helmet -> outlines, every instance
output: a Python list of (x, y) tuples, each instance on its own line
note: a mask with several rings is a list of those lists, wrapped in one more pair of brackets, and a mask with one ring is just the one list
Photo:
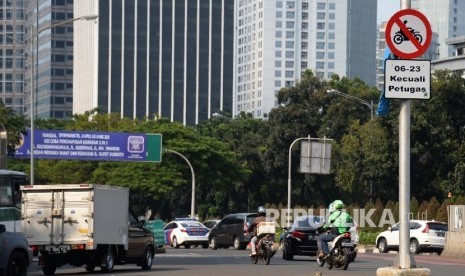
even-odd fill
[(258, 213), (261, 214), (265, 214), (266, 212), (266, 208), (263, 206), (259, 206), (257, 210)]
[(335, 200), (333, 203), (335, 209), (338, 210), (342, 209), (344, 204), (343, 203), (341, 200)]
[(330, 214), (333, 213), (336, 209), (334, 205), (334, 203), (331, 203), (328, 208)]

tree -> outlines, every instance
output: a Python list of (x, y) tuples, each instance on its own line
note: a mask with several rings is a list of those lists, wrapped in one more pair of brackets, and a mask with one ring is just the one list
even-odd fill
[(7, 145), (8, 156), (13, 156), (16, 146), (21, 143), (21, 135), (26, 133), (27, 120), (24, 115), (19, 115), (15, 113), (13, 109), (5, 106), (1, 100), (0, 102), (0, 123), (6, 128), (8, 140)]

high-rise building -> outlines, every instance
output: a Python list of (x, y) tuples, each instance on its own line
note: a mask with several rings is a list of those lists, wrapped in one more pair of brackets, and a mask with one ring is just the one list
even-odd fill
[(465, 0), (436, 0), (432, 1), (420, 0), (412, 0), (411, 5), (412, 9), (417, 9), (427, 17), (430, 23), (433, 32), (437, 33), (438, 37), (438, 49), (436, 57), (433, 59), (441, 59), (453, 56), (454, 54), (454, 47), (446, 42), (447, 39), (465, 35), (465, 11)]
[(328, 0), (295, 0), (291, 1), (269, 0), (236, 0), (235, 59), (234, 81), (235, 97), (234, 109), (236, 114), (243, 111), (259, 118), (266, 118), (269, 111), (277, 105), (276, 96), (281, 87), (292, 87), (300, 78), (303, 71), (310, 69), (321, 78), (330, 78), (334, 73), (342, 77), (359, 78), (369, 85), (376, 85), (376, 48), (377, 28), (376, 21), (377, 1), (354, 0), (350, 1)]
[(98, 23), (91, 28), (76, 21), (74, 32), (74, 92), (73, 113), (81, 113), (96, 108), (102, 113), (118, 112), (122, 117), (137, 118), (152, 118), (160, 116), (189, 125), (194, 125), (220, 111), (232, 113), (232, 98), (234, 11), (234, 1), (227, 0), (81, 0), (74, 10), (76, 17), (88, 14), (99, 14)]
[(27, 45), (25, 39), (25, 0), (19, 0), (15, 1), (0, 1), (0, 99), (6, 106), (11, 108), (18, 114), (24, 114), (25, 110), (25, 69), (27, 56), (26, 51)]
[[(35, 1), (24, 1), (27, 15), (26, 22), (24, 29), (28, 47), (27, 53), (34, 59), (31, 67), (31, 59), (29, 58), (25, 77), (27, 85), (26, 100), (27, 115), (31, 115), (31, 89), (33, 90), (34, 96), (34, 105), (33, 112), (35, 118), (51, 118), (64, 119), (72, 116), (73, 66), (73, 23), (62, 24), (63, 22), (73, 20), (73, 0), (39, 0)], [(34, 82), (31, 82), (32, 75)]]

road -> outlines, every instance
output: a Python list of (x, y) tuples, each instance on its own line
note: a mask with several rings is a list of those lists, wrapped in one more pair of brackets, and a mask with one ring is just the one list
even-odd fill
[[(250, 262), (247, 256), (249, 252), (230, 249), (223, 249), (215, 250), (198, 248), (184, 249), (176, 249), (168, 248), (166, 253), (157, 254), (151, 271), (142, 271), (139, 267), (132, 265), (117, 265), (112, 273), (101, 273), (97, 267), (95, 273), (87, 273), (84, 268), (63, 267), (58, 268), (55, 275), (86, 275), (90, 276), (97, 275), (101, 276), (120, 275), (143, 276), (155, 275), (172, 276), (199, 276), (210, 275), (233, 276), (245, 275), (264, 276), (314, 276), (318, 270), (325, 276), (340, 276), (355, 275), (359, 276), (376, 275), (377, 268), (392, 265), (395, 254), (359, 254), (355, 262), (350, 264), (347, 271), (337, 269), (329, 270), (325, 267), (318, 267), (313, 257), (302, 257), (296, 256), (294, 261), (284, 261), (279, 250), (268, 266), (261, 263), (255, 265)], [(465, 269), (465, 260), (455, 260), (445, 259), (435, 255), (415, 255), (417, 266), (431, 269), (431, 275), (454, 276), (462, 276)], [(34, 262), (28, 275), (44, 275), (37, 268), (37, 262)]]

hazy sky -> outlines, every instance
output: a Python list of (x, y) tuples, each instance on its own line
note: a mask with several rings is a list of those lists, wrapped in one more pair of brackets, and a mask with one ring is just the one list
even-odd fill
[(387, 21), (390, 19), (393, 14), (400, 10), (400, 0), (376, 0), (378, 1), (377, 8), (378, 9), (377, 14), (377, 22)]

